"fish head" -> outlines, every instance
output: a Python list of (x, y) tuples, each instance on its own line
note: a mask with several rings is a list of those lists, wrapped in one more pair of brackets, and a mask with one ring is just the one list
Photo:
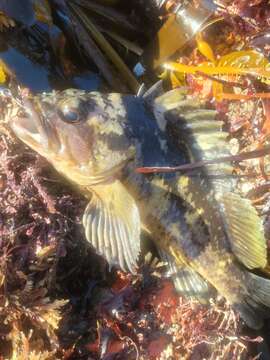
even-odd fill
[(46, 158), (60, 172), (71, 180), (81, 185), (93, 185), (107, 180), (124, 166), (124, 164), (134, 156), (135, 148), (126, 131), (125, 118), (125, 111), (121, 101), (121, 95), (117, 94), (103, 95), (99, 93), (87, 93), (80, 90), (71, 89), (62, 91), (56, 91), (35, 96), (27, 95), (21, 97), (20, 104), (13, 101), (12, 111), (9, 111), (8, 121), (16, 136), (34, 150)]

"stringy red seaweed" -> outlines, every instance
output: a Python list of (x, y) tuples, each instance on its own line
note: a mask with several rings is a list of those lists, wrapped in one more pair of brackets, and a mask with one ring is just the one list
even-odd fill
[[(67, 360), (108, 359), (193, 359), (259, 359), (259, 351), (256, 345), (264, 341), (259, 335), (247, 336), (240, 318), (223, 299), (218, 298), (208, 307), (186, 300), (175, 293), (172, 282), (165, 278), (163, 267), (149, 262), (144, 262), (138, 275), (134, 276), (114, 269), (109, 272), (105, 261), (94, 254), (85, 241), (80, 221), (86, 201), (70, 188), (46, 162), (11, 136), (7, 129), (2, 129), (0, 138), (0, 359), (33, 360), (63, 359)], [(269, 99), (260, 104), (255, 99), (251, 100), (259, 111), (251, 114), (242, 101), (238, 104), (226, 100), (216, 103), (212, 100), (211, 79), (205, 79), (200, 83), (192, 76), (188, 76), (187, 83), (191, 94), (203, 93), (204, 97), (218, 112), (218, 117), (225, 121), (227, 129), (241, 151), (255, 151), (269, 134)], [(267, 34), (269, 30), (269, 2), (265, 0), (237, 0), (233, 1), (217, 0), (218, 11), (230, 25), (230, 32), (226, 46), (230, 47), (237, 37), (242, 41), (255, 47), (260, 47), (265, 55), (269, 49)], [(266, 237), (270, 239), (270, 186), (263, 170), (269, 165), (269, 159), (262, 165), (258, 159), (252, 159), (243, 164), (239, 164), (235, 169), (236, 174), (248, 176), (238, 186), (241, 192), (252, 200), (264, 222)], [(200, 57), (195, 52), (191, 55), (200, 63)]]

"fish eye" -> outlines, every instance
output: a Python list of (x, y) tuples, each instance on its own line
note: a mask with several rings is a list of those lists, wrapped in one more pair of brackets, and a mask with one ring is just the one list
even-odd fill
[(59, 115), (63, 121), (70, 123), (74, 123), (79, 121), (79, 115), (76, 109), (72, 109), (67, 107), (60, 110), (58, 111)]
[(59, 116), (64, 122), (72, 124), (72, 123), (76, 123), (84, 121), (87, 119), (87, 113), (88, 115), (87, 107), (86, 103), (79, 99), (72, 99), (68, 101), (63, 101), (59, 104), (58, 105), (58, 114)]

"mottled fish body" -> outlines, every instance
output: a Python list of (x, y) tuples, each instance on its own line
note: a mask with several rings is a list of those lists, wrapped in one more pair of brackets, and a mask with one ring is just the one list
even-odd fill
[(260, 219), (249, 201), (235, 193), (233, 180), (227, 177), (232, 171), (230, 165), (215, 165), (203, 170), (201, 176), (188, 176), (176, 174), (158, 175), (144, 175), (135, 172), (136, 167), (175, 165), (188, 160), (209, 159), (228, 154), (227, 135), (221, 129), (222, 124), (214, 119), (215, 111), (200, 109), (200, 103), (189, 99), (178, 90), (167, 93), (148, 103), (140, 98), (127, 95), (91, 93), (71, 89), (65, 91), (24, 97), (21, 108), (14, 101), (14, 109), (7, 115), (10, 126), (20, 139), (43, 156), (63, 175), (90, 197), (83, 218), (86, 238), (98, 252), (106, 258), (110, 265), (118, 265), (124, 270), (135, 272), (140, 248), (140, 232), (142, 226), (149, 231), (157, 245), (161, 255), (168, 262), (177, 289), (183, 294), (203, 301), (210, 297), (214, 288), (236, 308), (248, 325), (255, 328), (260, 327), (270, 305), (270, 281), (250, 273), (248, 269), (264, 268), (266, 264), (266, 245)]

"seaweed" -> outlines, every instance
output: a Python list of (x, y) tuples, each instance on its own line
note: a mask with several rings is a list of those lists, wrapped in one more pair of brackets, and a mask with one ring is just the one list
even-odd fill
[[(85, 241), (80, 222), (86, 200), (71, 188), (50, 166), (45, 160), (15, 139), (6, 125), (1, 123), (0, 143), (0, 359), (66, 359), (219, 359), (258, 359), (264, 341), (261, 336), (246, 329), (238, 316), (221, 297), (211, 301), (211, 306), (204, 306), (181, 297), (175, 292), (172, 282), (166, 277), (165, 266), (156, 259), (142, 258), (141, 270), (136, 276), (116, 270), (109, 271), (103, 259), (96, 255)], [(267, 58), (267, 43), (269, 28), (269, 6), (266, 0), (236, 1), (216, 1), (216, 12), (198, 35), (170, 59), (170, 70), (162, 76), (168, 80), (170, 88), (184, 85), (191, 96), (200, 96), (218, 111), (218, 119), (224, 120), (235, 155), (226, 160), (235, 160), (235, 175), (239, 176), (238, 190), (252, 201), (264, 221), (266, 238), (270, 240), (269, 161), (269, 104), (269, 62)], [(94, 2), (73, 1), (73, 8), (84, 9), (88, 6), (87, 18), (94, 21), (95, 31), (107, 35), (111, 45), (115, 44), (112, 39), (132, 53), (126, 64), (130, 72), (135, 60), (141, 60), (141, 48), (166, 19), (185, 3), (181, 1), (152, 1), (146, 4), (141, 1), (131, 1), (134, 12), (120, 11), (122, 1), (102, 0)], [(78, 59), (66, 58), (65, 48), (74, 45), (67, 34), (77, 33), (78, 53), (83, 57), (92, 43), (99, 49), (99, 54), (110, 66), (103, 71), (98, 57), (99, 67), (110, 86), (119, 89), (118, 76), (112, 78), (110, 60), (91, 38), (82, 22), (81, 11), (73, 14), (72, 22), (67, 27), (69, 31), (61, 33), (61, 54), (55, 52), (56, 57), (64, 56), (59, 60), (75, 74), (80, 66)], [(57, 19), (56, 12), (65, 9), (65, 1), (38, 1), (34, 15), (50, 27)], [(0, 15), (0, 23), (14, 27), (15, 22), (5, 15)], [(122, 33), (134, 18), (131, 35), (126, 38)], [(1, 80), (2, 84), (10, 75), (1, 65)], [(130, 89), (135, 92), (138, 80), (131, 79)], [(139, 27), (146, 17), (147, 25), (143, 33)], [(45, 36), (43, 41), (46, 46), (49, 36)], [(104, 15), (99, 12), (104, 8), (108, 9)], [(0, 111), (5, 106), (1, 98)], [(255, 74), (253, 61), (257, 61)], [(192, 164), (190, 168), (205, 164)], [(243, 60), (248, 54), (249, 62)], [(122, 14), (126, 21), (120, 20)], [(249, 155), (244, 163), (245, 154)], [(195, 7), (199, 2), (193, 1)]]

